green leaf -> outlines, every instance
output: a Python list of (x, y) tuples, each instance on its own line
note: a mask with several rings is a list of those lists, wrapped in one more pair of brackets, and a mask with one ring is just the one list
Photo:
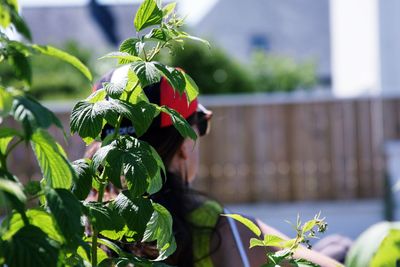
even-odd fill
[(86, 199), (92, 187), (92, 181), (95, 176), (96, 176), (96, 172), (91, 163), (91, 160), (87, 159), (80, 159), (82, 160), (73, 161), (72, 166), (75, 171), (77, 175), (72, 187), (72, 192), (79, 200), (83, 200)]
[(2, 117), (8, 115), (11, 110), (13, 101), (13, 98), (11, 94), (4, 88), (0, 86), (0, 117)]
[(108, 83), (104, 83), (103, 86), (103, 87), (106, 91), (109, 96), (115, 99), (119, 99), (126, 87), (126, 82), (115, 83), (111, 83), (112, 82)]
[(400, 228), (396, 229), (391, 229), (384, 239), (373, 257), (372, 261), (370, 262), (370, 266), (383, 266), (381, 267), (388, 266), (386, 267), (393, 266), (398, 266), (396, 265), (400, 260)]
[(5, 192), (14, 196), (22, 203), (25, 203), (26, 201), (26, 197), (21, 187), (18, 183), (8, 180), (1, 178), (0, 179), (0, 191)]
[(27, 139), (38, 128), (42, 128), (47, 129), (53, 124), (57, 126), (58, 128), (63, 129), (63, 127), (59, 119), (51, 111), (29, 96), (18, 96), (14, 98), (12, 110), (12, 114), (15, 120), (19, 121), (22, 123)]
[(99, 135), (102, 129), (103, 125), (103, 117), (104, 112), (99, 105), (95, 106), (96, 103), (91, 103), (83, 101), (79, 101), (74, 107), (71, 114), (70, 124), (71, 130), (71, 134), (76, 132), (83, 138), (89, 137), (94, 139)]
[(5, 155), (9, 144), (13, 138), (13, 136), (9, 137), (0, 138), (0, 150), (1, 154)]
[(141, 57), (135, 56), (127, 52), (111, 52), (100, 58), (100, 59), (113, 58), (118, 59), (121, 63), (121, 61), (124, 62), (123, 64), (139, 61), (142, 61)]
[(162, 9), (163, 13), (163, 16), (166, 17), (168, 16), (175, 10), (176, 6), (176, 2), (173, 2), (168, 4)]
[(370, 266), (371, 261), (378, 250), (383, 241), (391, 229), (400, 229), (400, 223), (381, 222), (374, 225), (370, 227), (359, 236), (352, 246), (346, 257), (345, 266), (353, 267)]
[[(33, 209), (26, 210), (26, 215), (28, 219), (30, 224), (35, 226), (39, 228), (48, 235), (50, 239), (54, 240), (61, 244), (65, 243), (64, 239), (58, 230), (55, 222), (52, 216), (41, 208), (37, 208)], [(13, 213), (11, 217), (6, 220), (7, 230), (2, 236), (3, 240), (8, 240), (12, 238), (16, 232), (24, 226), (24, 223), (19, 213)]]
[(187, 121), (183, 118), (181, 114), (180, 114), (176, 111), (166, 106), (162, 106), (161, 109), (162, 112), (166, 113), (170, 116), (174, 126), (182, 136), (182, 137), (186, 138), (188, 137), (193, 140), (197, 140), (197, 135), (196, 133)]
[(41, 267), (56, 267), (59, 253), (59, 245), (48, 237), (40, 228), (32, 225), (27, 225), (20, 229), (9, 241), (5, 242), (5, 246), (6, 264), (10, 267), (30, 266)]
[(134, 25), (137, 31), (138, 32), (147, 27), (160, 24), (162, 21), (163, 17), (163, 13), (162, 11), (157, 4), (158, 3), (154, 0), (146, 0), (140, 5), (139, 9), (136, 14), (134, 21)]
[(150, 178), (148, 189), (147, 187), (147, 191), (150, 195), (155, 193), (161, 190), (163, 183), (163, 179), (161, 175), (161, 171), (160, 170), (162, 170), (164, 175), (166, 174), (166, 172), (164, 164), (161, 158), (157, 152), (153, 147), (151, 147), (152, 153), (153, 158), (156, 160), (157, 164), (160, 169), (157, 173), (151, 180)]
[(169, 34), (168, 30), (167, 30), (163, 28), (153, 28), (149, 33), (145, 35), (145, 39), (149, 40), (153, 40), (158, 41), (167, 42), (172, 39), (171, 35)]
[(11, 12), (11, 19), (17, 31), (30, 41), (32, 41), (32, 37), (29, 28), (18, 12), (18, 9), (15, 9), (15, 10)]
[(160, 171), (158, 171), (156, 175), (151, 179), (148, 182), (148, 186), (146, 190), (150, 195), (154, 194), (161, 190), (161, 189), (163, 185), (163, 180)]
[(157, 203), (152, 203), (154, 211), (149, 222), (147, 223), (146, 230), (143, 237), (143, 242), (157, 241), (157, 247), (160, 251), (160, 254), (156, 261), (164, 259), (170, 255), (175, 251), (176, 246), (174, 236), (172, 232), (172, 218), (168, 210), (161, 205)]
[(137, 76), (139, 79), (142, 88), (146, 87), (148, 85), (156, 83), (160, 81), (161, 76), (158, 70), (154, 64), (154, 62), (137, 61), (131, 64), (131, 68)]
[(26, 183), (24, 187), (24, 191), (27, 195), (34, 196), (40, 192), (41, 190), (41, 186), (39, 181), (37, 181), (31, 180)]
[(0, 26), (5, 29), (6, 28), (10, 25), (11, 21), (11, 15), (9, 10), (8, 9), (8, 8), (2, 6), (2, 8), (0, 10)]
[(186, 84), (185, 88), (186, 94), (188, 98), (188, 101), (191, 102), (197, 97), (199, 93), (199, 89), (197, 85), (193, 79), (188, 75), (185, 73), (183, 73), (185, 80), (185, 84)]
[(153, 178), (157, 173), (159, 166), (156, 160), (153, 156), (153, 153), (150, 146), (146, 143), (130, 136), (122, 136), (108, 145), (101, 148), (97, 151), (93, 157), (93, 164), (96, 169), (101, 165), (105, 166), (107, 173), (107, 175), (111, 181), (120, 180), (121, 168), (126, 179), (128, 188), (134, 196), (139, 196), (143, 194), (148, 187), (148, 177)]
[[(130, 55), (137, 56), (139, 55), (141, 51), (139, 51), (138, 46), (141, 42), (139, 39), (135, 38), (128, 38), (122, 42), (119, 48), (119, 51), (129, 53)], [(130, 62), (122, 59), (120, 59), (119, 64), (125, 64)]]
[(83, 139), (88, 137), (95, 139), (100, 134), (104, 124), (103, 121), (104, 119), (110, 124), (115, 127), (117, 120), (120, 115), (136, 123), (140, 123), (140, 119), (145, 118), (150, 111), (143, 112), (139, 118), (135, 118), (134, 114), (138, 114), (135, 110), (134, 106), (128, 102), (115, 99), (101, 100), (96, 98), (94, 99), (79, 101), (72, 110), (70, 124), (72, 133), (77, 132)]
[(15, 129), (6, 127), (2, 127), (1, 129), (0, 127), (0, 139), (5, 138), (14, 137), (14, 136), (18, 137), (22, 137), (22, 134)]
[(32, 79), (32, 73), (31, 64), (29, 60), (23, 53), (16, 51), (14, 51), (9, 57), (9, 62), (14, 68), (16, 77), (21, 80), (24, 81), (27, 85), (31, 85)]
[(92, 79), (92, 75), (89, 70), (80, 60), (73, 56), (63, 51), (51, 46), (32, 45), (32, 48), (45, 55), (51, 56), (62, 60), (70, 64), (80, 71), (90, 82)]
[(303, 234), (313, 229), (314, 227), (315, 225), (316, 227), (316, 220), (311, 220), (307, 222), (303, 225), (302, 230)]
[(135, 241), (135, 239), (133, 238), (136, 234), (136, 232), (129, 229), (127, 225), (125, 224), (122, 230), (118, 231), (114, 230), (106, 230), (100, 231), (100, 234), (104, 237), (111, 240), (122, 240), (123, 238), (127, 241)]
[(71, 187), (73, 179), (75, 174), (72, 167), (66, 157), (65, 151), (62, 148), (46, 131), (42, 130), (37, 130), (32, 136), (31, 143), (32, 147), (37, 159), (47, 185), (54, 188), (64, 188), (68, 189)]
[(257, 247), (258, 246), (265, 247), (263, 240), (260, 240), (256, 238), (251, 238), (250, 240), (250, 244), (249, 248)]
[(131, 107), (131, 116), (132, 114), (131, 120), (133, 125), (135, 129), (135, 132), (138, 137), (142, 136), (148, 129), (150, 126), (154, 118), (157, 114), (157, 108), (153, 105), (144, 101), (141, 101), (136, 104), (132, 106)]
[(85, 209), (85, 213), (88, 217), (91, 223), (96, 229), (100, 231), (107, 230), (121, 231), (125, 224), (123, 218), (119, 215), (115, 209), (108, 207), (108, 205), (103, 203), (93, 202), (85, 202), (84, 205)]
[(263, 240), (264, 246), (271, 246), (284, 248), (287, 240), (284, 239), (278, 236), (274, 235), (265, 235)]
[(117, 212), (124, 218), (127, 225), (130, 230), (135, 231), (135, 240), (139, 240), (143, 235), (145, 231), (149, 221), (152, 216), (153, 211), (153, 207), (151, 202), (149, 199), (141, 197), (134, 198), (128, 191), (123, 191), (118, 195), (113, 204)]
[(248, 228), (250, 230), (257, 236), (259, 236), (261, 235), (261, 231), (259, 227), (254, 223), (250, 220), (240, 215), (236, 214), (223, 214), (222, 216), (230, 217), (238, 221)]
[(188, 33), (184, 32), (178, 32), (177, 35), (180, 38), (184, 39), (188, 39), (196, 41), (202, 43), (208, 47), (211, 48), (211, 46), (209, 42), (208, 41), (201, 38), (190, 35)]
[(181, 94), (185, 91), (186, 85), (186, 80), (184, 74), (179, 70), (175, 68), (167, 66), (157, 62), (154, 63), (154, 64), (156, 68), (160, 71), (161, 75), (165, 76), (174, 89), (180, 93)]
[(64, 237), (67, 242), (73, 247), (77, 247), (79, 244), (78, 242), (83, 234), (83, 227), (80, 220), (81, 214), (81, 204), (75, 196), (69, 191), (65, 189), (52, 189), (48, 188), (45, 193), (48, 207), (53, 214), (58, 226)]

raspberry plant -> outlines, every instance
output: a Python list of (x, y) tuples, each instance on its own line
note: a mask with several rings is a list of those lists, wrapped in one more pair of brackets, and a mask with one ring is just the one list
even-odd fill
[[(0, 43), (0, 61), (8, 61), (15, 69), (15, 74), (23, 83), (23, 88), (12, 88), (0, 87), (0, 116), (20, 123), (21, 128), (10, 128), (0, 125), (0, 204), (9, 211), (0, 228), (0, 266), (126, 266), (132, 264), (136, 266), (166, 266), (160, 262), (173, 253), (176, 247), (172, 229), (172, 219), (168, 211), (161, 205), (152, 201), (149, 196), (160, 190), (163, 184), (162, 175), (166, 171), (161, 159), (152, 146), (134, 137), (122, 135), (119, 130), (123, 118), (131, 121), (138, 137), (145, 133), (154, 118), (162, 112), (168, 114), (181, 135), (195, 140), (197, 136), (193, 129), (179, 113), (165, 106), (160, 106), (150, 103), (143, 92), (145, 86), (159, 81), (162, 76), (166, 77), (175, 90), (181, 94), (185, 91), (189, 102), (197, 97), (198, 89), (194, 81), (182, 71), (153, 60), (162, 49), (171, 50), (189, 38), (208, 43), (181, 30), (184, 21), (175, 14), (175, 2), (162, 7), (160, 1), (144, 0), (134, 18), (135, 36), (124, 41), (118, 51), (107, 54), (102, 58), (116, 58), (119, 65), (125, 65), (128, 69), (126, 76), (114, 83), (104, 83), (103, 87), (75, 105), (72, 111), (70, 124), (71, 132), (79, 134), (87, 144), (97, 141), (101, 142), (101, 146), (92, 159), (83, 159), (70, 163), (62, 148), (46, 130), (53, 125), (63, 130), (62, 125), (55, 115), (29, 95), (29, 86), (31, 82), (31, 71), (29, 65), (29, 56), (39, 53), (59, 58), (75, 66), (91, 81), (90, 71), (74, 57), (53, 47), (32, 44), (28, 27), (18, 13), (18, 4), (16, 0), (0, 0)], [(7, 169), (7, 160), (14, 147), (30, 143), (42, 172), (42, 182), (31, 182), (25, 185)], [(122, 250), (119, 245), (128, 242), (154, 242), (159, 253), (156, 259), (144, 259)], [(121, 191), (115, 199), (104, 201), (104, 189), (110, 183)], [(20, 42), (9, 39), (4, 30), (10, 28), (26, 37), (27, 42)], [(115, 128), (114, 133), (103, 139), (100, 134), (106, 122)], [(86, 201), (92, 187), (97, 190), (97, 201)], [(27, 208), (27, 199), (41, 204), (32, 208)], [(117, 256), (110, 259), (102, 247), (106, 247)], [(90, 234), (84, 231), (84, 218), (89, 222)], [(125, 178), (127, 187), (122, 186), (121, 175)]]

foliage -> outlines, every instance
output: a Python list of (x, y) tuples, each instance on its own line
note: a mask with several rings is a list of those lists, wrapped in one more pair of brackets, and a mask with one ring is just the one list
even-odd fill
[(370, 266), (375, 267), (398, 266), (400, 263), (400, 223), (398, 222), (390, 223), (392, 222), (382, 222), (372, 226), (362, 233), (355, 242), (348, 254), (346, 258), (346, 266), (353, 267)]
[(201, 94), (218, 94), (235, 93), (252, 92), (255, 90), (254, 83), (246, 67), (237, 62), (228, 55), (222, 49), (215, 47), (210, 49), (196, 42), (187, 42), (183, 48), (178, 47), (176, 50), (182, 50), (177, 54), (167, 55), (169, 54), (163, 54), (163, 59), (169, 61), (172, 66), (178, 66), (182, 68), (197, 81)]
[(287, 240), (275, 235), (266, 234), (262, 238), (262, 232), (259, 227), (250, 220), (238, 214), (225, 214), (224, 216), (230, 217), (238, 221), (244, 225), (255, 234), (259, 238), (252, 238), (250, 241), (250, 248), (257, 247), (275, 247), (281, 249), (276, 252), (267, 252), (266, 255), (267, 262), (261, 267), (277, 267), (289, 263), (293, 266), (300, 266), (305, 267), (307, 266), (314, 267), (318, 265), (303, 259), (295, 259), (293, 256), (295, 252), (301, 244), (306, 244), (308, 248), (311, 248), (310, 239), (316, 238), (316, 232), (322, 233), (326, 231), (327, 227), (327, 224), (324, 220), (324, 218), (320, 218), (320, 214), (316, 215), (313, 219), (308, 221), (303, 224), (298, 215), (296, 224), (294, 228), (296, 232), (296, 237), (292, 239)]
[[(65, 64), (62, 60), (55, 59), (44, 55), (38, 54), (31, 57), (32, 73), (32, 84), (29, 91), (32, 96), (41, 100), (45, 99), (76, 98), (81, 98), (87, 95), (90, 91), (89, 83), (83, 74), (76, 72), (73, 66)], [(63, 49), (70, 54), (73, 55), (86, 65), (93, 69), (92, 62), (92, 53), (78, 46), (76, 42), (70, 41), (63, 45)], [(23, 83), (15, 77), (13, 67), (9, 64), (2, 64), (0, 67), (0, 72), (1, 82), (6, 86), (23, 87)]]
[(210, 50), (205, 47), (193, 42), (187, 42), (180, 53), (176, 55), (163, 55), (164, 59), (169, 60), (170, 64), (174, 66), (180, 66), (195, 79), (198, 83), (201, 93), (208, 94), (242, 93), (261, 92), (290, 92), (299, 89), (309, 89), (316, 85), (317, 81), (316, 74), (316, 66), (314, 62), (310, 60), (298, 63), (293, 59), (287, 56), (269, 54), (259, 51), (253, 53), (250, 63), (240, 63), (231, 58), (224, 50), (214, 47)]
[(268, 92), (291, 92), (300, 89), (309, 89), (316, 85), (317, 80), (316, 77), (316, 67), (314, 62), (310, 60), (298, 63), (292, 58), (284, 56), (266, 54), (261, 51), (253, 53), (251, 64), (250, 66), (251, 74), (256, 85), (255, 91)]
[[(133, 21), (138, 35), (124, 41), (118, 51), (107, 54), (104, 58), (118, 59), (118, 63), (127, 66), (127, 77), (118, 83), (105, 83), (102, 88), (76, 104), (71, 115), (71, 133), (77, 133), (89, 144), (95, 140), (103, 143), (92, 159), (83, 159), (70, 163), (62, 147), (46, 131), (51, 125), (63, 130), (61, 124), (54, 114), (34, 99), (28, 92), (32, 79), (31, 56), (40, 54), (60, 59), (75, 67), (88, 79), (92, 78), (91, 73), (81, 61), (65, 52), (50, 46), (42, 46), (10, 40), (2, 29), (9, 28), (16, 30), (30, 40), (29, 30), (18, 13), (17, 0), (0, 0), (1, 7), (0, 20), (0, 60), (10, 65), (19, 83), (18, 88), (0, 86), (0, 116), (19, 123), (22, 127), (14, 128), (0, 127), (0, 206), (10, 209), (0, 228), (0, 266), (129, 266), (167, 266), (159, 262), (173, 253), (176, 247), (172, 229), (172, 218), (168, 211), (161, 205), (152, 201), (150, 195), (159, 191), (162, 185), (161, 175), (166, 171), (159, 154), (150, 145), (133, 137), (121, 135), (119, 129), (123, 118), (132, 121), (138, 135), (145, 133), (154, 118), (162, 112), (169, 115), (174, 125), (184, 138), (197, 139), (196, 133), (179, 113), (167, 107), (149, 103), (143, 92), (144, 87), (159, 80), (164, 75), (178, 93), (186, 92), (190, 101), (196, 99), (198, 88), (192, 78), (181, 70), (170, 67), (153, 60), (162, 49), (170, 50), (176, 44), (188, 39), (194, 39), (208, 45), (208, 42), (192, 36), (182, 30), (183, 20), (175, 15), (173, 2), (162, 8), (160, 1), (144, 0)], [(30, 144), (41, 169), (43, 177), (41, 183), (33, 182), (24, 185), (7, 169), (7, 160), (13, 149), (21, 143)], [(144, 259), (123, 251), (116, 244), (120, 242), (150, 242), (155, 244), (159, 252), (156, 260)], [(122, 191), (115, 199), (103, 201), (105, 187), (111, 183)], [(106, 122), (116, 128), (113, 134), (102, 139), (101, 132)], [(93, 185), (97, 192), (97, 201), (85, 201)], [(118, 254), (117, 258), (109, 259), (99, 244)], [(82, 217), (90, 222), (90, 236), (85, 233)], [(28, 199), (40, 203), (40, 207), (27, 208)], [(121, 174), (125, 178), (126, 188), (121, 180)], [(151, 30), (145, 34), (143, 31), (150, 26)]]

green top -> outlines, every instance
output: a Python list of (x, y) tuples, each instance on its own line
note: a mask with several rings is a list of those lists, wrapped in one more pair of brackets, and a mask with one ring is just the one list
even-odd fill
[[(213, 229), (216, 225), (220, 215), (224, 211), (221, 205), (215, 201), (207, 200), (199, 207), (190, 213), (188, 220), (192, 223), (196, 225), (201, 227), (205, 227)], [(212, 231), (203, 231), (201, 229), (193, 231), (193, 252), (195, 264), (195, 267), (214, 267), (210, 256), (206, 256), (210, 253), (210, 249), (211, 237)]]

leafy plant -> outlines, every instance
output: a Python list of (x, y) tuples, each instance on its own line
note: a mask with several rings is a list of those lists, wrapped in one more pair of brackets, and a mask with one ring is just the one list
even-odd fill
[(284, 239), (280, 236), (267, 234), (263, 236), (260, 228), (250, 220), (238, 214), (224, 214), (224, 216), (230, 217), (240, 222), (253, 232), (258, 238), (250, 238), (250, 248), (259, 247), (275, 247), (280, 249), (276, 252), (266, 252), (266, 263), (261, 267), (276, 267), (289, 263), (295, 266), (304, 266), (302, 267), (310, 266), (314, 267), (319, 265), (317, 265), (304, 259), (297, 259), (293, 257), (294, 254), (301, 244), (305, 244), (309, 248), (311, 248), (310, 239), (316, 238), (316, 232), (322, 233), (326, 231), (327, 227), (327, 223), (325, 222), (324, 218), (320, 218), (320, 214), (316, 215), (312, 220), (302, 223), (299, 216), (297, 218), (296, 224), (294, 228), (296, 232), (296, 237), (288, 240)]
[(353, 267), (370, 266), (374, 267), (397, 266), (400, 264), (400, 222), (380, 222), (370, 227), (360, 235), (353, 245), (346, 258), (346, 266)]
[[(197, 84), (184, 72), (153, 60), (162, 49), (170, 49), (188, 39), (193, 39), (209, 45), (206, 41), (192, 36), (182, 30), (183, 20), (174, 13), (175, 3), (162, 7), (160, 1), (144, 0), (134, 19), (137, 36), (125, 40), (118, 51), (107, 54), (103, 57), (117, 59), (119, 64), (127, 66), (126, 78), (116, 83), (104, 83), (103, 87), (77, 103), (72, 111), (70, 125), (72, 133), (78, 133), (88, 145), (95, 140), (103, 143), (92, 159), (83, 159), (70, 163), (62, 147), (46, 131), (51, 125), (63, 130), (60, 122), (55, 115), (28, 94), (32, 74), (29, 57), (35, 54), (42, 54), (62, 59), (78, 69), (90, 80), (92, 74), (78, 59), (56, 48), (11, 40), (2, 30), (0, 34), (0, 61), (7, 61), (14, 68), (16, 76), (24, 86), (23, 90), (0, 86), (0, 116), (20, 123), (21, 127), (17, 129), (0, 126), (0, 206), (12, 208), (0, 227), (0, 266), (126, 266), (130, 264), (137, 266), (167, 266), (159, 262), (173, 253), (176, 247), (172, 229), (172, 219), (168, 211), (161, 205), (152, 201), (150, 196), (162, 188), (162, 174), (166, 170), (159, 155), (150, 145), (134, 137), (122, 135), (119, 130), (123, 118), (132, 121), (138, 136), (144, 134), (155, 117), (162, 112), (168, 114), (181, 135), (195, 140), (197, 136), (193, 129), (179, 113), (165, 106), (159, 106), (149, 102), (143, 91), (144, 87), (159, 80), (162, 76), (166, 77), (176, 91), (180, 93), (186, 92), (189, 102), (196, 98), (198, 91)], [(22, 143), (31, 145), (43, 175), (42, 182), (32, 182), (24, 185), (7, 169), (7, 159), (15, 147)], [(15, 29), (30, 40), (29, 30), (18, 13), (17, 0), (0, 0), (0, 26)], [(153, 260), (140, 258), (124, 251), (118, 246), (119, 242), (148, 242), (155, 245), (159, 256)], [(115, 199), (104, 201), (104, 193), (106, 186), (111, 183), (121, 191)], [(116, 128), (113, 134), (103, 139), (100, 134), (106, 122)], [(85, 201), (92, 187), (97, 190), (97, 201)], [(39, 202), (41, 206), (27, 209), (27, 200)], [(84, 231), (83, 216), (90, 224), (90, 236)], [(110, 259), (100, 245), (119, 256)], [(126, 188), (122, 186), (121, 175), (125, 176)], [(141, 31), (150, 28), (148, 34)]]
[(252, 79), (256, 85), (256, 90), (262, 92), (291, 92), (300, 89), (309, 89), (317, 84), (316, 65), (312, 60), (303, 61), (298, 63), (292, 58), (286, 56), (266, 54), (265, 52), (257, 51), (253, 54), (251, 63), (249, 67), (251, 71)]

